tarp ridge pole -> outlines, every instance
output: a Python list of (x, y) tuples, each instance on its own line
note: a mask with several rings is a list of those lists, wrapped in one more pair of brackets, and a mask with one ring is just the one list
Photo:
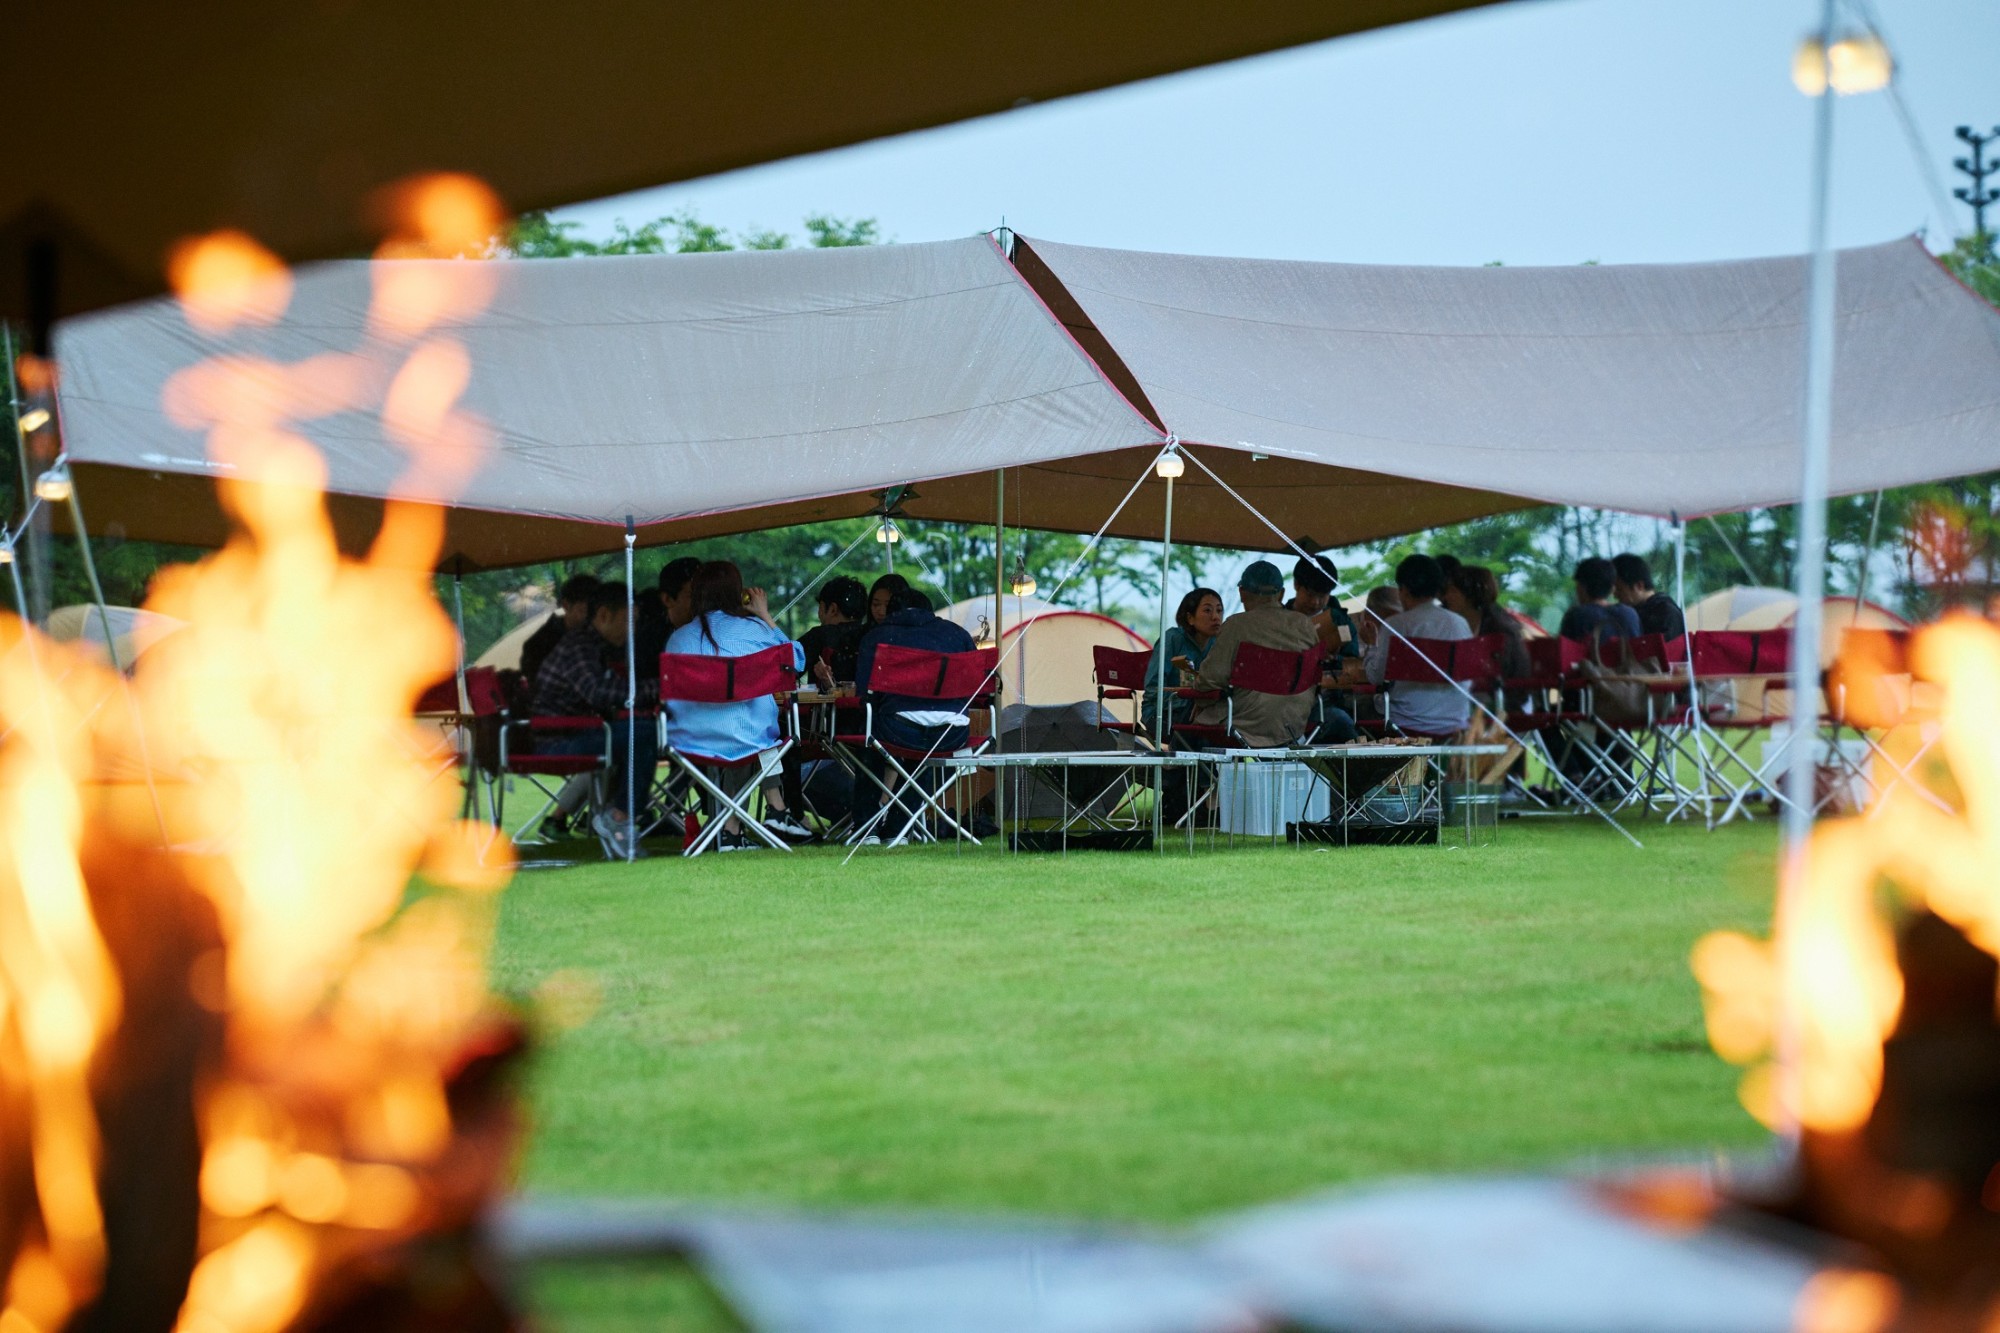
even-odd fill
[[(636, 800), (637, 775), (636, 762), (637, 704), (635, 569), (636, 529), (633, 516), (627, 514), (624, 538), (624, 567), (626, 591), (626, 637), (627, 693), (625, 706), (627, 715), (626, 792), (627, 833), (624, 851), (627, 863), (636, 861), (640, 814)], [(651, 773), (647, 779), (650, 790)]]
[[(1282, 545), (1310, 562), (1315, 558), (1225, 481), (1190, 450), (1182, 449), (1183, 455), (1191, 460), (1249, 513), (1280, 539)], [(1592, 799), (1566, 775), (1557, 770), (1553, 774), (1567, 791), (1636, 847), (1643, 849), (1643, 843)], [(1471, 705), (1495, 724), (1511, 740), (1526, 750), (1525, 742), (1505, 721), (1460, 682), (1453, 679), (1440, 667), (1439, 672), (1443, 682), (1465, 697)], [(1428, 662), (1429, 658), (1406, 637), (1385, 622), (1381, 626)], [(1336, 591), (1354, 592), (1351, 586), (1339, 580)]]
[[(1796, 601), (1790, 680), (1792, 700), (1782, 819), (1783, 852), (1774, 936), (1779, 942), (1780, 997), (1791, 994), (1790, 981), (1800, 965), (1794, 956), (1798, 913), (1808, 882), (1814, 801), (1816, 710), (1823, 605), (1824, 551), (1834, 374), (1836, 271), (1828, 234), (1835, 101), (1831, 63), (1838, 0), (1822, 0), (1818, 50), (1825, 79), (1815, 104), (1800, 477), (1795, 580)], [(1782, 1003), (1777, 1023), (1778, 1133), (1786, 1147), (1795, 1151), (1799, 1140), (1798, 1108), (1802, 1074), (1800, 1025), (1795, 1006)]]
[[(1005, 523), (1005, 471), (1003, 467), (996, 470), (996, 501), (994, 534), (995, 556), (995, 603), (992, 629), (996, 650), (1004, 653), (1004, 600), (1006, 585), (1004, 545)], [(995, 770), (994, 795), (995, 822), (1004, 844), (1005, 836), (1005, 791), (1007, 778), (1006, 769)], [(1004, 673), (995, 687), (996, 706), (991, 717), (993, 732), (993, 749), (996, 754), (1004, 753), (1004, 730), (1001, 724), (1001, 713), (1004, 702)]]
[[(1159, 685), (1156, 696), (1154, 746), (1163, 756), (1168, 750), (1167, 710), (1168, 688), (1166, 643), (1169, 615), (1169, 581), (1171, 568), (1174, 485), (1180, 466), (1178, 456), (1178, 437), (1170, 433), (1166, 449), (1154, 468), (1165, 480), (1164, 514), (1160, 580), (1159, 618), (1155, 649), (1156, 675)], [(1162, 809), (1166, 772), (1162, 767), (1157, 773), (1153, 816), (1155, 847), (1163, 852)], [(1165, 464), (1170, 455), (1174, 460), (1171, 466)]]

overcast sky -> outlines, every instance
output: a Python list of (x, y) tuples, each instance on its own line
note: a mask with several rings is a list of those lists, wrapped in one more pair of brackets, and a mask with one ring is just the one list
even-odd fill
[[(1815, 0), (1519, 0), (1473, 13), (1417, 23), (566, 210), (595, 234), (618, 216), (635, 223), (689, 207), (724, 227), (798, 229), (807, 212), (877, 217), (894, 240), (917, 241), (968, 235), (1003, 222), (1030, 236), (1129, 248), (1365, 262), (1550, 264), (1717, 259), (1798, 251), (1805, 247), (1810, 103), (1789, 84), (1789, 57), (1818, 12)], [(1947, 192), (1955, 186), (1953, 126), (2000, 124), (2000, 4), (1992, 0), (1876, 0), (1933, 170)], [(1927, 227), (1933, 238), (1964, 220), (1943, 220), (1885, 95), (1840, 100), (1833, 232), (1838, 244), (1871, 243)]]

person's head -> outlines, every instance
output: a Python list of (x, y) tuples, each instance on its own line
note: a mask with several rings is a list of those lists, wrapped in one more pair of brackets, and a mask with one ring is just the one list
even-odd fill
[(1283, 577), (1277, 565), (1268, 560), (1259, 559), (1246, 566), (1239, 579), (1238, 590), (1243, 606), (1247, 609), (1255, 609), (1278, 604), (1283, 595), (1284, 589)]
[(1448, 585), (1462, 567), (1462, 563), (1455, 555), (1441, 553), (1431, 557), (1439, 567)]
[(1401, 594), (1395, 586), (1383, 585), (1370, 590), (1366, 598), (1366, 610), (1378, 620), (1386, 620), (1400, 613), (1403, 608)]
[(660, 599), (667, 612), (670, 622), (676, 627), (690, 622), (694, 615), (692, 607), (692, 578), (703, 562), (694, 557), (681, 557), (667, 563), (658, 574), (658, 588)]
[(1444, 602), (1450, 609), (1464, 617), (1476, 628), (1499, 601), (1499, 587), (1497, 578), (1489, 568), (1477, 566), (1462, 566), (1457, 575), (1448, 582)]
[(1573, 578), (1579, 603), (1601, 603), (1612, 597), (1615, 581), (1615, 571), (1611, 561), (1601, 557), (1590, 557), (1583, 560), (1575, 567)]
[(1642, 557), (1631, 553), (1623, 553), (1612, 558), (1614, 577), (1614, 593), (1621, 602), (1635, 606), (1643, 602), (1654, 593), (1655, 586), (1649, 565)]
[(934, 612), (933, 604), (926, 594), (916, 589), (907, 587), (892, 596), (890, 607), (890, 615), (911, 611), (918, 611), (928, 616)]
[(1198, 586), (1185, 595), (1176, 611), (1175, 622), (1183, 631), (1204, 642), (1213, 638), (1219, 630), (1224, 614), (1223, 600), (1217, 590)]
[(879, 623), (891, 613), (891, 603), (898, 593), (908, 590), (910, 585), (903, 576), (890, 573), (877, 578), (869, 590), (868, 606), (870, 623)]
[(1438, 560), (1425, 554), (1413, 554), (1404, 558), (1398, 565), (1395, 572), (1396, 582), (1403, 608), (1407, 610), (1437, 598), (1442, 592), (1446, 584), (1445, 574)]
[(558, 590), (557, 601), (566, 629), (573, 630), (581, 628), (591, 620), (591, 601), (600, 581), (590, 574), (576, 574), (565, 580)]
[(745, 607), (745, 592), (740, 570), (733, 562), (725, 561), (702, 562), (694, 572), (689, 584), (693, 618), (701, 623), (703, 635), (713, 646), (717, 646), (712, 628), (707, 618), (712, 613), (748, 618), (752, 613)]
[(625, 645), (628, 632), (628, 586), (621, 581), (600, 583), (591, 594), (589, 602), (591, 627), (604, 640), (615, 647)]
[(867, 613), (868, 592), (858, 580), (845, 575), (830, 580), (821, 587), (817, 595), (818, 614), (821, 624), (840, 624), (858, 621)]
[(1303, 556), (1295, 563), (1292, 573), (1294, 593), (1293, 608), (1309, 615), (1315, 615), (1326, 609), (1338, 580), (1337, 568), (1329, 557), (1318, 555), (1309, 560)]

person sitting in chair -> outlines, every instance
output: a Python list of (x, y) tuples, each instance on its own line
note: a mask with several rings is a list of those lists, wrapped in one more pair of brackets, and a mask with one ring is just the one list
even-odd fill
[[(970, 636), (960, 625), (937, 616), (927, 595), (909, 587), (895, 594), (886, 617), (862, 640), (855, 677), (856, 689), (866, 693), (872, 706), (874, 735), (897, 748), (944, 755), (963, 747), (969, 739), (970, 718), (952, 709), (949, 701), (868, 691), (878, 649), (888, 644), (937, 653), (968, 653), (976, 648)], [(877, 781), (856, 780), (851, 816), (857, 842), (863, 846), (880, 845), (878, 814), (881, 808), (887, 763), (881, 752), (869, 747), (862, 755), (863, 767)]]
[[(634, 787), (641, 804), (650, 793), (657, 760), (657, 726), (648, 718), (631, 727), (617, 717), (627, 703), (628, 592), (624, 582), (601, 583), (591, 595), (589, 626), (565, 636), (538, 671), (531, 712), (538, 717), (599, 717), (611, 719), (612, 759), (592, 826), (611, 855), (623, 857), (631, 850), (636, 836), (629, 796)], [(601, 751), (602, 733), (593, 730), (538, 735), (537, 749), (543, 754), (587, 754)], [(638, 685), (638, 706), (645, 709), (657, 701), (658, 676), (641, 670)]]
[(1231, 689), (1229, 681), (1240, 645), (1246, 643), (1297, 654), (1320, 644), (1320, 634), (1310, 618), (1283, 604), (1285, 586), (1281, 571), (1273, 562), (1259, 559), (1244, 569), (1237, 588), (1243, 609), (1223, 622), (1196, 675), (1197, 688), (1229, 692), (1233, 712), (1220, 700), (1202, 704), (1193, 714), (1194, 723), (1219, 726), (1232, 716), (1235, 732), (1250, 747), (1286, 746), (1304, 738), (1314, 730), (1313, 715), (1316, 689), (1310, 686), (1298, 694), (1276, 695), (1245, 689)]
[(520, 671), (528, 697), (532, 699), (535, 680), (542, 665), (566, 635), (587, 628), (591, 617), (591, 598), (600, 581), (590, 574), (576, 574), (565, 580), (560, 586), (557, 596), (557, 610), (522, 644)]
[(822, 689), (830, 690), (839, 682), (852, 682), (856, 675), (860, 643), (868, 610), (867, 592), (857, 579), (843, 576), (831, 579), (820, 588), (816, 598), (819, 623), (807, 631), (801, 641), (805, 654), (807, 672)]
[[(690, 581), (692, 619), (671, 634), (665, 651), (674, 655), (742, 657), (784, 644), (792, 648), (794, 672), (803, 668), (803, 649), (774, 624), (763, 588), (745, 589), (739, 568), (728, 560), (701, 563)], [(780, 744), (778, 706), (770, 695), (724, 703), (669, 701), (668, 734), (676, 751), (730, 761), (747, 760)], [(778, 769), (764, 771), (759, 784), (766, 806), (763, 826), (786, 840), (810, 840), (814, 833), (788, 809)], [(764, 845), (752, 840), (735, 813), (726, 813), (710, 795), (709, 817), (724, 817), (724, 831), (715, 844), (720, 851), (747, 850)], [(735, 787), (729, 769), (697, 763), (707, 777), (725, 790)]]
[[(1166, 660), (1166, 680), (1176, 685), (1195, 676), (1224, 620), (1224, 609), (1220, 592), (1199, 586), (1184, 596), (1175, 614), (1175, 623), (1163, 636), (1163, 652), (1154, 652), (1145, 677), (1140, 723), (1149, 730), (1156, 725), (1158, 701), (1154, 692), (1161, 688), (1161, 656)], [(1168, 728), (1189, 719), (1195, 706), (1192, 700), (1176, 696), (1167, 700)]]
[[(1446, 585), (1446, 575), (1436, 558), (1416, 553), (1398, 563), (1395, 580), (1403, 610), (1386, 620), (1359, 665), (1362, 676), (1379, 687), (1385, 679), (1390, 648), (1399, 639), (1465, 640), (1473, 636), (1467, 620), (1437, 602)], [(1470, 723), (1470, 698), (1461, 688), (1444, 682), (1397, 681), (1391, 689), (1390, 720), (1397, 730), (1424, 736), (1451, 736), (1463, 731)]]
[(1638, 555), (1626, 553), (1613, 557), (1614, 594), (1619, 603), (1634, 610), (1642, 634), (1657, 634), (1669, 639), (1680, 639), (1686, 632), (1683, 611), (1673, 598), (1656, 589), (1648, 562)]

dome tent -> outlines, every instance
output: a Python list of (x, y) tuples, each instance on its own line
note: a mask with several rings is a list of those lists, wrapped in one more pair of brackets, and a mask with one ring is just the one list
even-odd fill
[[(1152, 642), (1118, 621), (1100, 614), (1064, 608), (1031, 598), (1008, 596), (1004, 600), (1003, 682), (1006, 701), (1038, 706), (1067, 704), (1095, 699), (1092, 648), (1106, 646), (1132, 651), (1150, 651)], [(982, 647), (993, 645), (994, 597), (990, 595), (960, 601), (942, 609), (938, 614), (964, 627)]]

